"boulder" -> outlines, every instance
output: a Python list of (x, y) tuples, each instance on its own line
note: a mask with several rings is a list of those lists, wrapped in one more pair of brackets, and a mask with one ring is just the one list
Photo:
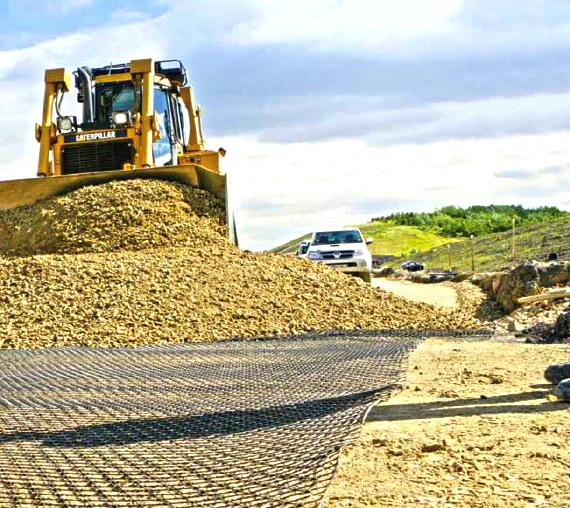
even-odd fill
[(556, 342), (570, 342), (570, 304), (558, 317), (551, 332)]
[(570, 379), (564, 379), (554, 388), (554, 393), (559, 400), (567, 402), (570, 402)]
[(558, 285), (568, 284), (570, 281), (570, 261), (556, 261), (552, 262), (540, 263), (538, 265), (540, 285), (544, 287), (552, 287)]
[(519, 265), (510, 271), (476, 274), (471, 277), (471, 281), (491, 295), (506, 311), (511, 312), (521, 305), (516, 301), (523, 296), (530, 296), (540, 293), (542, 288), (551, 287), (562, 284), (570, 283), (570, 261), (539, 262), (534, 260)]
[(570, 363), (557, 363), (549, 365), (545, 371), (544, 376), (547, 381), (553, 384), (559, 384), (562, 380), (570, 378)]
[(535, 260), (518, 266), (498, 279), (494, 281), (495, 298), (507, 311), (511, 312), (516, 309), (519, 305), (517, 301), (518, 297), (533, 295), (539, 293), (541, 287), (538, 263)]
[[(531, 343), (551, 344), (552, 343), (570, 343), (570, 306), (568, 306), (558, 317), (553, 326), (545, 323), (538, 323), (529, 328), (526, 329), (522, 332), (528, 336), (526, 342)], [(570, 377), (570, 367), (567, 373), (567, 375), (563, 377)]]

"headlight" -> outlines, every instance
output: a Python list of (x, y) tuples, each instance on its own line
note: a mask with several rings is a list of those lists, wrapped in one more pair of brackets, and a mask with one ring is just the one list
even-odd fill
[(360, 256), (364, 254), (364, 253), (363, 249), (358, 249), (355, 251), (355, 255), (358, 256)]
[(69, 131), (73, 128), (74, 124), (72, 117), (61, 117), (57, 119), (57, 125), (59, 130), (62, 131)]
[(128, 124), (130, 119), (129, 118), (129, 114), (126, 112), (114, 112), (112, 116), (112, 120), (115, 125), (120, 126)]
[(321, 254), (318, 252), (313, 251), (308, 253), (308, 259), (313, 260), (320, 260), (321, 258)]

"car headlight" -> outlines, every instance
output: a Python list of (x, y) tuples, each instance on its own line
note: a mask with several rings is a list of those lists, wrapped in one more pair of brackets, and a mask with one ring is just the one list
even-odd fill
[(128, 112), (114, 112), (112, 115), (112, 120), (115, 125), (120, 126), (128, 124), (130, 120)]
[(59, 130), (62, 131), (70, 131), (74, 126), (74, 124), (73, 117), (61, 117), (57, 119), (57, 125)]
[(308, 253), (308, 259), (313, 260), (320, 260), (321, 258), (321, 254), (318, 252), (313, 251)]
[(355, 255), (358, 256), (362, 256), (364, 253), (363, 249), (358, 249), (355, 251)]

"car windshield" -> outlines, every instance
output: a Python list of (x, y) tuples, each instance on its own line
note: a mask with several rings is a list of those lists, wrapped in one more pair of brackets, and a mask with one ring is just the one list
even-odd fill
[(314, 242), (313, 240), (312, 245), (325, 245), (332, 244), (355, 243), (359, 243), (363, 242), (362, 238), (358, 230), (344, 230), (342, 231), (335, 231), (321, 232), (315, 233)]

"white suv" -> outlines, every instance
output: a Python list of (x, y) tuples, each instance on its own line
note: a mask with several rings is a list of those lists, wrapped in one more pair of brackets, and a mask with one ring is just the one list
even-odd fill
[(309, 249), (307, 253), (307, 258), (312, 261), (322, 263), (341, 271), (358, 275), (367, 282), (371, 282), (372, 261), (372, 257), (367, 247), (373, 241), (370, 237), (364, 240), (362, 234), (358, 228), (343, 228), (338, 230), (314, 232), (311, 238)]

